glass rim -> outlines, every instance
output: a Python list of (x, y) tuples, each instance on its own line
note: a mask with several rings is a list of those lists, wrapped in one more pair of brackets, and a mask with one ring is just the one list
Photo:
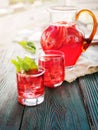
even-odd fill
[[(25, 73), (22, 73), (22, 72), (16, 72), (16, 74), (18, 74), (18, 75), (26, 76), (26, 77), (38, 77), (42, 75), (45, 73), (45, 69), (43, 67), (38, 67), (38, 71), (39, 73), (36, 74), (35, 72), (34, 74), (29, 74), (25, 72)], [(40, 71), (41, 69), (42, 71)], [(40, 72), (39, 71), (40, 71)]]
[(77, 9), (78, 8), (74, 6), (62, 5), (53, 5), (55, 6), (50, 6), (48, 9), (48, 11), (53, 12), (63, 12), (68, 11), (68, 12), (72, 11), (76, 11)]
[[(64, 52), (63, 52), (59, 50), (46, 50), (41, 53), (43, 54), (39, 56), (46, 56), (50, 55), (51, 57), (51, 54), (59, 55), (58, 56), (64, 55)], [(53, 53), (51, 53), (51, 52), (52, 52)]]
[[(44, 58), (46, 58), (49, 59), (47, 58), (52, 59), (50, 58), (54, 59), (63, 58), (65, 57), (64, 52), (57, 50), (46, 50), (44, 51), (40, 54), (38, 59), (41, 60)], [(52, 53), (51, 54), (51, 52), (52, 52)]]

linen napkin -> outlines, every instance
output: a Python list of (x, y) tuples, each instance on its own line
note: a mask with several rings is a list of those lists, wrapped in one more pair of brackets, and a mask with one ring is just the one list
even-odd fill
[(85, 53), (82, 54), (79, 58), (76, 64), (71, 68), (65, 68), (65, 81), (70, 82), (71, 82), (78, 78), (79, 77), (89, 74), (91, 74), (97, 72), (98, 72), (98, 42), (94, 42), (96, 43), (92, 43), (85, 52)]
[[(85, 75), (94, 73), (98, 71), (98, 36), (97, 34), (95, 38), (96, 40), (97, 41), (93, 41), (86, 51), (80, 56), (76, 64), (71, 68), (65, 68), (65, 81), (69, 82), (69, 83), (77, 79), (77, 78)], [(40, 51), (38, 50), (42, 48), (41, 47), (39, 41), (41, 35), (41, 31), (36, 30), (34, 34), (34, 29), (33, 31), (31, 30), (23, 30), (19, 32), (14, 40), (14, 42), (18, 42), (22, 40), (34, 41), (37, 44), (35, 44), (38, 51)]]

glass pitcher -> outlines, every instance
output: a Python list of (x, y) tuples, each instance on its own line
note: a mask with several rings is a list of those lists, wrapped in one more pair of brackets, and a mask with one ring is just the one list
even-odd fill
[[(86, 50), (89, 46), (95, 35), (97, 30), (97, 20), (93, 12), (87, 9), (83, 9), (77, 12), (77, 10), (75, 7), (71, 6), (53, 6), (49, 8), (50, 16), (50, 24), (46, 27), (42, 33), (40, 41), (41, 45), (43, 50), (59, 50), (64, 52), (65, 56), (65, 66), (68, 67), (75, 65), (75, 64), (77, 61), (82, 52), (86, 51)], [(78, 20), (79, 16), (83, 13), (86, 13), (90, 15), (93, 21), (93, 28), (91, 33), (89, 37), (87, 38), (85, 38), (84, 32), (82, 32), (79, 28), (77, 22), (78, 24)]]

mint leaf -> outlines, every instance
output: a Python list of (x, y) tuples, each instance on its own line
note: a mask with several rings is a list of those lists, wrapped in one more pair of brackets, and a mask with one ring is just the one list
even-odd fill
[(36, 52), (36, 48), (33, 42), (29, 41), (20, 41), (19, 44), (26, 50), (31, 53), (35, 53)]
[(23, 58), (19, 58), (21, 57), (17, 56), (17, 60), (11, 60), (11, 62), (15, 65), (17, 73), (18, 72), (26, 72), (30, 70), (32, 70), (35, 69), (33, 70), (38, 69), (38, 67), (36, 63), (33, 59), (26, 56)]
[(21, 58), (17, 56), (18, 62), (20, 66), (20, 70), (23, 71), (29, 71), (30, 69), (29, 65), (26, 63), (25, 63), (24, 59)]
[(24, 59), (24, 63), (25, 61), (26, 65), (27, 63), (31, 70), (32, 69), (38, 69), (38, 67), (35, 61), (33, 60), (31, 60), (33, 59), (26, 56)]

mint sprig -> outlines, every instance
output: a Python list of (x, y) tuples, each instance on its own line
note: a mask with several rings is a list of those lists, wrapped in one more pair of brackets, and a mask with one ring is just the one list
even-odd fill
[(29, 41), (20, 41), (19, 44), (27, 51), (31, 53), (34, 53), (35, 55), (36, 49), (36, 48), (33, 42)]
[(26, 56), (23, 58), (22, 58), (18, 56), (17, 57), (16, 61), (15, 59), (12, 59), (11, 62), (15, 65), (17, 73), (18, 72), (26, 72), (33, 69), (36, 70), (34, 69), (38, 69), (38, 67), (36, 63), (33, 59)]

